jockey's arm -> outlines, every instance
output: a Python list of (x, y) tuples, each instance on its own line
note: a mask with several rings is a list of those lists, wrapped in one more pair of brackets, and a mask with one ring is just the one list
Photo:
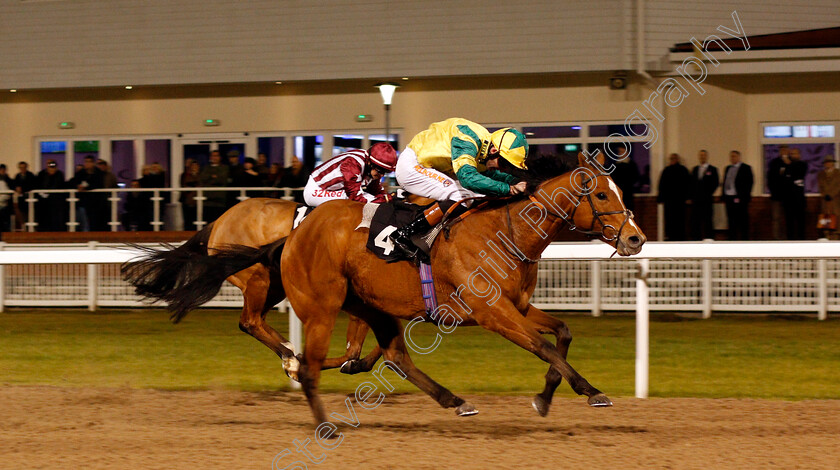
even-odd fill
[(467, 164), (463, 164), (456, 173), (458, 180), (463, 187), (474, 192), (490, 196), (507, 196), (510, 192), (510, 184), (484, 175), (478, 171), (477, 167)]
[[(348, 158), (339, 166), (344, 182), (344, 189), (348, 199), (364, 203), (373, 202), (379, 203), (388, 201), (388, 195), (385, 193), (370, 194), (363, 189), (362, 183), (364, 168), (355, 160)], [(368, 189), (378, 188), (381, 192), (381, 186), (377, 185), (375, 186), (371, 185)]]
[(452, 138), (451, 142), (453, 170), (461, 185), (468, 190), (478, 193), (491, 196), (507, 196), (510, 192), (510, 184), (484, 175), (477, 168), (478, 164), (476, 158), (479, 152), (479, 146), (482, 144), (475, 138), (466, 135), (466, 138), (456, 137)]
[(512, 185), (516, 184), (519, 180), (514, 176), (504, 172), (496, 170), (487, 170), (484, 174), (495, 180), (504, 182), (508, 184), (508, 185)]

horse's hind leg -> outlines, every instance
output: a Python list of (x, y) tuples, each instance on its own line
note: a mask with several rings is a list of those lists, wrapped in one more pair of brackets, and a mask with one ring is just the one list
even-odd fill
[(308, 303), (304, 305), (297, 305), (304, 326), (305, 344), (299, 376), (302, 387), (314, 416), (317, 426), (327, 421), (323, 403), (319, 397), (318, 390), (323, 363), (328, 352), (330, 340), (337, 316), (340, 308), (331, 309)]
[(339, 367), (341, 372), (347, 374), (355, 374), (372, 370), (373, 366), (381, 355), (381, 347), (377, 344), (374, 348), (364, 359), (360, 359), (362, 347), (369, 329), (368, 325), (362, 320), (355, 316), (350, 315), (346, 338), (346, 351), (343, 356), (336, 358), (329, 358), (324, 361), (323, 370)]
[(365, 318), (373, 330), (380, 345), (383, 349), (383, 353), (386, 361), (380, 366), (380, 371), (385, 365), (395, 370), (400, 376), (404, 376), (413, 384), (425, 392), (438, 402), (443, 408), (455, 408), (456, 413), (460, 416), (467, 416), (479, 413), (474, 407), (433, 380), (414, 365), (408, 354), (403, 337), (403, 329), (400, 321), (386, 314), (379, 312), (375, 314), (368, 313)]
[[(565, 322), (552, 317), (546, 313), (530, 305), (525, 318), (537, 327), (537, 331), (542, 334), (553, 334), (557, 338), (556, 347), (563, 359), (567, 358), (568, 351), (572, 338), (571, 334)], [(550, 367), (545, 377), (545, 389), (534, 397), (532, 404), (537, 412), (542, 416), (546, 416), (549, 410), (553, 395), (556, 389), (560, 384), (562, 380), (562, 376), (555, 368)]]
[(285, 297), (280, 282), (271, 282), (269, 271), (263, 265), (255, 265), (231, 277), (230, 281), (242, 290), (244, 299), (244, 305), (239, 324), (240, 329), (264, 344), (281, 357), (286, 374), (293, 379), (297, 380), (297, 373), (299, 369), (299, 362), (290, 342), (270, 326), (265, 320), (266, 313), (277, 303)]

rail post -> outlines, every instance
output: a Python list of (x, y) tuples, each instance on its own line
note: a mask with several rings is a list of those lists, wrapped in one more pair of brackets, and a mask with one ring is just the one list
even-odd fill
[(591, 313), (593, 317), (600, 317), (602, 313), (601, 299), (600, 295), (601, 287), (601, 262), (598, 260), (592, 260), (590, 263), (590, 271), (591, 280), (590, 278), (591, 290)]
[(817, 259), (818, 271), (818, 320), (822, 321), (827, 319), (828, 305), (827, 278), (827, 259)]
[[(293, 349), (295, 354), (300, 354), (303, 352), (302, 337), (302, 325), (299, 319), (296, 315), (293, 308), (287, 298), (278, 307), (281, 311), (285, 308), (289, 316), (289, 340), (292, 344)], [(294, 390), (299, 390), (301, 387), (300, 383), (294, 380), (290, 379), (290, 388)]]
[(157, 232), (161, 230), (163, 223), (161, 220), (161, 216), (160, 203), (163, 199), (160, 195), (160, 191), (158, 189), (154, 189), (152, 198), (153, 204), (153, 220), (151, 223), (153, 226), (153, 231)]
[(28, 191), (25, 195), (25, 201), (27, 205), (27, 220), (24, 225), (27, 228), (23, 231), (30, 232), (34, 232), (37, 225), (35, 221), (35, 214), (34, 205), (37, 200), (34, 195), (34, 191)]
[(638, 259), (639, 264), (636, 285), (636, 355), (635, 378), (635, 394), (636, 398), (648, 398), (649, 373), (649, 287), (648, 283), (649, 269), (649, 259)]
[(203, 189), (197, 189), (194, 199), (196, 202), (196, 219), (195, 224), (197, 232), (198, 231), (202, 230), (206, 224), (204, 220), (204, 212), (203, 210), (204, 206), (203, 204), (206, 199)]
[[(98, 264), (87, 264), (88, 311), (96, 311), (97, 307), (98, 285)], [(90, 241), (88, 244), (89, 249), (94, 250), (97, 248), (98, 242), (96, 241)]]
[[(5, 300), (6, 272), (5, 265), (0, 264), (0, 313), (5, 312)], [(6, 246), (6, 242), (0, 241), (0, 251), (4, 250)]]
[[(707, 259), (703, 259), (701, 263), (702, 269), (701, 277), (702, 281), (701, 292), (702, 318), (707, 319), (711, 318), (712, 308), (712, 297), (713, 293), (712, 286), (712, 267), (711, 260)], [(703, 243), (713, 243), (714, 239), (703, 239)]]
[(109, 224), (111, 232), (117, 232), (119, 228), (120, 224), (118, 214), (118, 205), (120, 198), (116, 189), (111, 189), (113, 190), (109, 191), (110, 195), (108, 199), (110, 203), (110, 219)]
[(77, 194), (78, 194), (76, 190), (71, 190), (69, 196), (67, 200), (69, 204), (69, 218), (67, 223), (68, 231), (71, 232), (76, 232), (76, 229), (79, 223), (76, 219), (76, 204), (79, 200)]

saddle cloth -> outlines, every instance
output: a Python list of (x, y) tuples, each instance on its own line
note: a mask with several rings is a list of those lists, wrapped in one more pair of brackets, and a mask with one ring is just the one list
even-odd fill
[[(369, 234), (366, 247), (380, 258), (389, 262), (393, 262), (406, 259), (400, 251), (396, 249), (389, 237), (394, 231), (418, 217), (422, 211), (428, 207), (407, 203), (401, 200), (397, 200), (388, 203), (378, 204), (369, 225)], [(418, 234), (411, 239), (428, 257), (430, 251), (430, 242), (434, 239), (424, 234)], [(436, 234), (436, 228), (433, 228), (429, 233)], [(365, 206), (373, 206), (372, 203)]]

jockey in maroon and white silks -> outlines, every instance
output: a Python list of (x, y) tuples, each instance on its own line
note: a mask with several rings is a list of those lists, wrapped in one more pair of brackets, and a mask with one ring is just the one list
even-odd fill
[(390, 201), (390, 197), (381, 187), (380, 180), (385, 174), (394, 171), (397, 159), (396, 152), (389, 143), (376, 143), (368, 150), (353, 150), (338, 155), (316, 167), (310, 176), (304, 191), (304, 199), (307, 205), (314, 207), (331, 200), (342, 199), (348, 199), (365, 203), (370, 202), (378, 203)]

